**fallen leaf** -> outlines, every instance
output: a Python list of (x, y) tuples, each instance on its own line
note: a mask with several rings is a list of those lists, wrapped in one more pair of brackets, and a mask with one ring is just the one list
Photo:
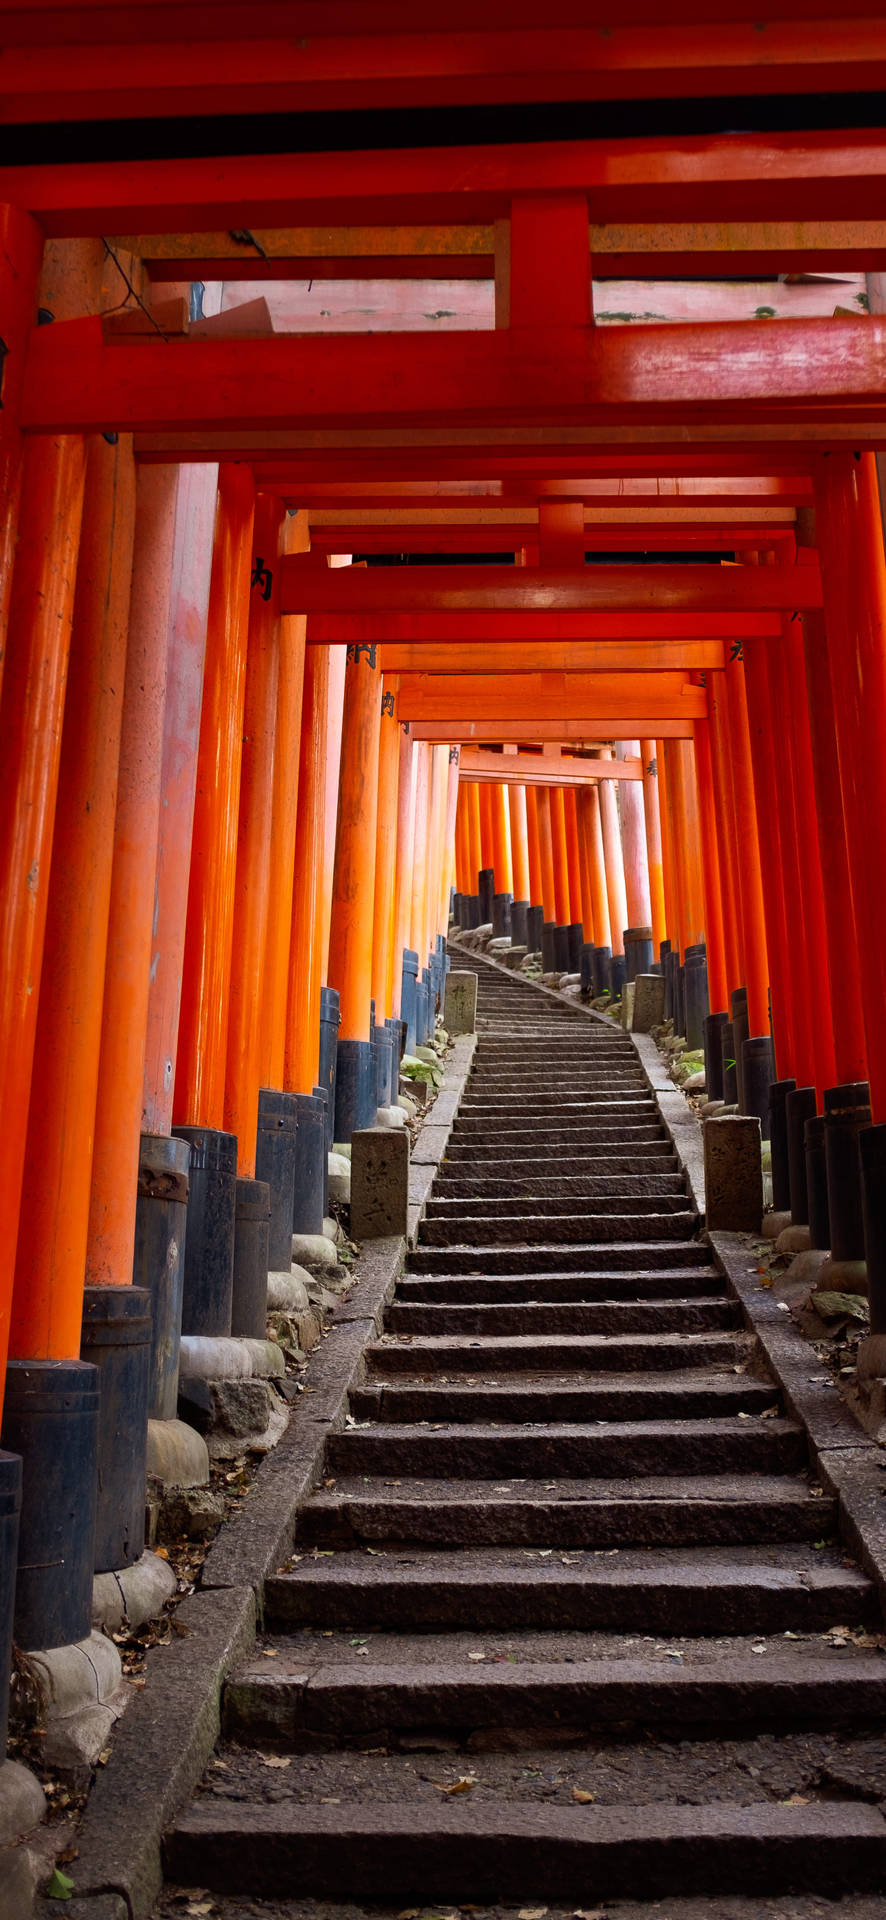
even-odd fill
[(797, 1794), (793, 1794), (781, 1802), (780, 1804), (784, 1806), (804, 1806), (809, 1804), (808, 1798)]
[(762, 1411), (759, 1417), (762, 1419), (771, 1419), (779, 1417), (780, 1413), (780, 1409), (778, 1405), (774, 1405)]
[(539, 1908), (527, 1908), (519, 1910), (518, 1920), (544, 1920), (544, 1916), (549, 1912), (547, 1907)]
[(418, 1916), (421, 1910), (416, 1908), (414, 1909), (407, 1909), (403, 1910), (396, 1916), (396, 1920), (418, 1920)]
[(467, 1655), (468, 1660), (472, 1662), (483, 1662), (486, 1657), (485, 1653), (481, 1651), (470, 1651)]
[(268, 1658), (279, 1657), (279, 1650), (273, 1649), (262, 1649), (262, 1656)]
[(592, 1793), (582, 1788), (575, 1786), (572, 1791), (572, 1795), (573, 1801), (579, 1804), (590, 1804), (595, 1802), (596, 1796)]
[(72, 1879), (55, 1867), (45, 1890), (47, 1897), (54, 1899), (67, 1900), (71, 1898), (74, 1890), (74, 1883)]
[(752, 1645), (751, 1652), (756, 1655), (766, 1654), (767, 1649), (765, 1643), (759, 1643)]
[(153, 1550), (156, 1557), (160, 1557), (168, 1562), (170, 1557), (167, 1549), (162, 1546), (156, 1546)]
[(260, 1755), (261, 1762), (266, 1767), (273, 1769), (287, 1769), (291, 1764), (291, 1756)]
[(462, 1776), (455, 1782), (451, 1784), (433, 1783), (437, 1789), (449, 1796), (453, 1796), (464, 1793), (472, 1789), (475, 1783), (475, 1776)]

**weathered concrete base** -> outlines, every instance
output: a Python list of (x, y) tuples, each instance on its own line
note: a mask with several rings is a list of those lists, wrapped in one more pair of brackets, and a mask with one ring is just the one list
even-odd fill
[(373, 1128), (355, 1132), (352, 1138), (352, 1175), (351, 1230), (357, 1240), (406, 1236), (408, 1220), (409, 1143), (406, 1134)]
[[(46, 1810), (46, 1800), (42, 1787), (28, 1768), (13, 1760), (7, 1760), (0, 1765), (0, 1846), (4, 1847), (21, 1839), (42, 1821)], [(0, 1861), (0, 1881), (7, 1864)]]
[(106, 1744), (115, 1724), (133, 1696), (123, 1679), (120, 1654), (114, 1642), (100, 1632), (92, 1632), (85, 1640), (65, 1646), (28, 1653), (45, 1694), (43, 1755), (47, 1764), (71, 1776), (77, 1784), (82, 1784)]
[(781, 1234), (791, 1226), (791, 1216), (789, 1211), (785, 1210), (776, 1211), (772, 1210), (764, 1214), (762, 1224), (762, 1234), (764, 1238), (776, 1241)]
[(309, 1307), (308, 1283), (312, 1280), (306, 1269), (294, 1265), (289, 1271), (270, 1270), (268, 1277), (268, 1312), (303, 1312)]
[(278, 1445), (288, 1425), (289, 1419), (289, 1408), (275, 1397), (269, 1401), (267, 1422), (263, 1426), (235, 1435), (221, 1428), (211, 1429), (207, 1437), (211, 1459), (218, 1460), (235, 1458), (246, 1452), (265, 1455)]
[(340, 1205), (348, 1205), (350, 1198), (350, 1160), (332, 1151), (328, 1156), (328, 1189), (330, 1202)]
[(176, 1419), (168, 1421), (149, 1420), (147, 1424), (147, 1451), (146, 1470), (148, 1478), (160, 1482), (163, 1487), (195, 1487), (207, 1485), (209, 1478), (209, 1460), (205, 1442), (200, 1434), (184, 1421)]
[(292, 1240), (292, 1263), (305, 1267), (311, 1274), (331, 1268), (337, 1268), (339, 1263), (335, 1244), (333, 1240), (323, 1235), (294, 1234)]
[(376, 1124), (378, 1128), (394, 1131), (405, 1128), (407, 1115), (399, 1105), (394, 1106), (377, 1108)]
[(713, 1117), (725, 1111), (725, 1103), (721, 1100), (711, 1100), (705, 1102), (699, 1110), (700, 1116), (703, 1119)]
[(830, 1290), (867, 1296), (868, 1290), (867, 1266), (865, 1260), (835, 1260), (831, 1255), (827, 1254), (819, 1275), (818, 1284), (822, 1290)]
[(626, 982), (622, 991), (621, 1004), (621, 1025), (625, 1031), (632, 1031), (633, 1016), (635, 1001), (635, 982)]
[(259, 1339), (189, 1335), (181, 1338), (180, 1375), (182, 1379), (211, 1381), (273, 1377), (285, 1371), (282, 1356), (275, 1343)]
[(811, 1250), (811, 1232), (808, 1225), (792, 1225), (785, 1228), (778, 1236), (776, 1240), (776, 1251), (780, 1254), (797, 1254)]
[(707, 1226), (709, 1231), (715, 1230), (759, 1233), (762, 1215), (763, 1199), (760, 1122), (756, 1117), (729, 1116), (710, 1119), (703, 1126)]
[(822, 1269), (829, 1258), (827, 1250), (811, 1248), (794, 1256), (788, 1269), (792, 1282), (801, 1282), (812, 1288), (820, 1285)]
[(654, 1028), (661, 1025), (664, 1018), (665, 979), (663, 975), (641, 974), (635, 978), (632, 1018), (632, 1032), (651, 1033)]
[(92, 1619), (94, 1628), (119, 1629), (125, 1617), (134, 1629), (158, 1615), (167, 1601), (175, 1594), (177, 1586), (176, 1576), (169, 1562), (151, 1551), (146, 1551), (133, 1566), (95, 1575), (93, 1583)]

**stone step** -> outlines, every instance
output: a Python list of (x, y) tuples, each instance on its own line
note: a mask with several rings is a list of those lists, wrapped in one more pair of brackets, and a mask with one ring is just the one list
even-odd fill
[[(530, 1104), (532, 1115), (574, 1117), (623, 1117), (629, 1120), (647, 1116), (658, 1116), (655, 1100), (644, 1091), (618, 1090), (606, 1091), (601, 1089), (567, 1096), (543, 1093), (533, 1094)], [(492, 1120), (525, 1107), (527, 1101), (512, 1094), (471, 1096), (466, 1094), (459, 1106), (459, 1122), (480, 1117)]]
[(617, 1475), (622, 1478), (700, 1474), (778, 1474), (799, 1471), (809, 1462), (804, 1430), (786, 1418), (742, 1420), (730, 1416), (722, 1419), (573, 1422), (502, 1426), (443, 1423), (431, 1427), (378, 1423), (329, 1435), (326, 1466), (345, 1475), (405, 1474), (437, 1478), (522, 1478), (527, 1484), (561, 1476), (576, 1479)]
[(446, 1378), (440, 1381), (374, 1381), (351, 1390), (349, 1403), (352, 1416), (358, 1420), (411, 1421), (525, 1421), (698, 1419), (745, 1413), (756, 1415), (777, 1405), (776, 1389), (767, 1382), (734, 1372), (719, 1374), (699, 1369), (640, 1376), (611, 1374), (554, 1379), (541, 1373), (510, 1374), (504, 1383)]
[(740, 1304), (726, 1297), (704, 1297), (692, 1299), (614, 1300), (539, 1303), (535, 1302), (462, 1304), (392, 1303), (385, 1320), (386, 1330), (393, 1334), (478, 1337), (599, 1335), (693, 1333), (736, 1328), (741, 1324)]
[(580, 1274), (458, 1276), (454, 1275), (405, 1275), (398, 1284), (396, 1298), (398, 1305), (421, 1301), (432, 1304), (532, 1302), (626, 1300), (713, 1295), (721, 1291), (721, 1278), (713, 1268), (688, 1267), (623, 1273), (591, 1272)]
[(467, 1372), (493, 1377), (498, 1373), (531, 1370), (542, 1373), (599, 1373), (681, 1370), (688, 1366), (736, 1365), (744, 1362), (748, 1349), (742, 1333), (657, 1334), (653, 1335), (524, 1336), (488, 1338), (427, 1338), (386, 1335), (365, 1350), (370, 1371), (380, 1376), (408, 1374), (418, 1376)]
[(462, 1136), (457, 1121), (447, 1145), (444, 1169), (451, 1161), (470, 1158), (478, 1164), (491, 1161), (538, 1160), (541, 1154), (549, 1169), (552, 1159), (562, 1154), (574, 1165), (577, 1156), (588, 1160), (600, 1158), (604, 1163), (616, 1159), (627, 1167), (634, 1158), (662, 1157), (675, 1164), (674, 1145), (659, 1123), (627, 1128), (591, 1127), (529, 1129), (525, 1126), (508, 1131), (494, 1130), (484, 1134), (470, 1130)]
[(474, 1198), (486, 1200), (509, 1199), (518, 1196), (535, 1199), (565, 1198), (571, 1195), (599, 1201), (619, 1197), (642, 1198), (678, 1195), (685, 1201), (686, 1191), (683, 1176), (678, 1172), (643, 1171), (636, 1173), (622, 1171), (598, 1174), (591, 1164), (587, 1171), (557, 1175), (529, 1176), (521, 1169), (518, 1177), (504, 1171), (497, 1175), (450, 1171), (445, 1165), (434, 1181), (433, 1205)]
[(259, 1656), (226, 1683), (223, 1705), (224, 1736), (248, 1745), (299, 1748), (317, 1741), (367, 1739), (396, 1746), (398, 1733), (433, 1729), (468, 1737), (503, 1729), (537, 1733), (559, 1727), (585, 1737), (608, 1729), (653, 1728), (657, 1736), (715, 1728), (722, 1739), (746, 1730), (879, 1726), (886, 1712), (886, 1665), (881, 1656), (853, 1648), (842, 1653), (777, 1640), (755, 1657), (746, 1638), (719, 1645), (682, 1636), (677, 1648), (642, 1656), (620, 1636), (595, 1635), (593, 1657), (581, 1657), (582, 1636), (536, 1634), (510, 1640), (511, 1659), (470, 1661), (469, 1653), (493, 1654), (494, 1647), (478, 1647), (476, 1634), (423, 1635), (423, 1658), (416, 1660), (416, 1637), (373, 1634), (367, 1657), (300, 1636), (276, 1648), (273, 1662)]
[(600, 1220), (612, 1214), (637, 1216), (685, 1213), (689, 1203), (685, 1188), (678, 1182), (669, 1190), (648, 1193), (631, 1189), (613, 1194), (582, 1193), (574, 1186), (562, 1194), (549, 1192), (538, 1196), (524, 1193), (522, 1188), (495, 1197), (486, 1195), (465, 1196), (433, 1193), (427, 1204), (425, 1219), (457, 1223), (464, 1218), (485, 1218), (490, 1221), (517, 1216), (555, 1219), (563, 1215), (588, 1216)]
[(380, 1905), (391, 1911), (410, 1901), (422, 1904), (536, 1899), (576, 1901), (611, 1897), (745, 1891), (759, 1895), (795, 1890), (837, 1894), (880, 1889), (886, 1872), (886, 1823), (877, 1808), (851, 1803), (818, 1802), (813, 1805), (689, 1806), (536, 1807), (511, 1803), (413, 1805), (382, 1800), (324, 1806), (310, 1803), (224, 1805), (198, 1798), (166, 1838), (166, 1871), (185, 1885), (272, 1898), (298, 1894)]
[(303, 1509), (298, 1530), (299, 1543), (336, 1548), (396, 1541), (454, 1547), (515, 1545), (542, 1548), (767, 1544), (829, 1537), (836, 1525), (836, 1501), (812, 1491), (803, 1478), (748, 1474), (737, 1483), (733, 1476), (674, 1475), (634, 1480), (559, 1480), (549, 1493), (533, 1486), (500, 1494), (494, 1481), (456, 1482), (400, 1478), (399, 1484), (340, 1476), (334, 1488), (317, 1491)]
[[(676, 1154), (670, 1141), (659, 1131), (654, 1133), (650, 1132), (650, 1138), (633, 1139), (621, 1145), (614, 1140), (586, 1141), (580, 1136), (571, 1136), (567, 1165), (572, 1168), (585, 1165), (594, 1176), (602, 1176), (608, 1172), (614, 1175), (658, 1171), (676, 1167)], [(482, 1137), (460, 1140), (455, 1132), (451, 1137), (437, 1179), (444, 1183), (449, 1177), (463, 1177), (465, 1165), (475, 1166), (484, 1177), (500, 1176), (499, 1169), (519, 1165), (521, 1176), (532, 1177), (536, 1169), (539, 1177), (550, 1174), (552, 1156), (535, 1141), (515, 1142), (507, 1146), (483, 1142)]]
[(526, 1212), (500, 1216), (484, 1212), (473, 1216), (462, 1212), (450, 1219), (423, 1218), (419, 1231), (420, 1243), (425, 1246), (454, 1248), (517, 1243), (526, 1247), (550, 1243), (554, 1225), (561, 1243), (580, 1243), (585, 1246), (609, 1242), (636, 1242), (641, 1236), (646, 1239), (684, 1240), (692, 1236), (699, 1224), (696, 1212), (681, 1208), (672, 1211), (603, 1213), (573, 1211), (561, 1214), (539, 1215)]
[(848, 1626), (869, 1626), (879, 1619), (875, 1588), (858, 1569), (842, 1564), (833, 1553), (789, 1546), (773, 1548), (624, 1550), (612, 1557), (581, 1551), (565, 1555), (510, 1550), (411, 1554), (407, 1561), (396, 1553), (339, 1553), (316, 1560), (309, 1556), (265, 1584), (265, 1624), (268, 1631), (306, 1625), (346, 1629), (512, 1631), (530, 1628), (600, 1632), (707, 1635), (823, 1632), (838, 1621)]
[(698, 1266), (711, 1269), (710, 1249), (697, 1240), (655, 1241), (637, 1238), (632, 1241), (588, 1242), (570, 1245), (539, 1242), (527, 1247), (502, 1245), (437, 1247), (419, 1244), (410, 1254), (409, 1271), (414, 1274), (443, 1273), (480, 1275), (516, 1272), (541, 1275), (547, 1272), (618, 1271), (661, 1271), (676, 1267)]

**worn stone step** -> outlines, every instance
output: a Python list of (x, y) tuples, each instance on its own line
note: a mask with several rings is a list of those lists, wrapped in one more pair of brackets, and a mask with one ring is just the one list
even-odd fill
[(688, 1366), (735, 1365), (745, 1360), (747, 1349), (742, 1333), (709, 1332), (689, 1334), (553, 1336), (527, 1336), (484, 1338), (384, 1336), (366, 1349), (367, 1365), (377, 1375), (411, 1374), (416, 1376), (462, 1372), (479, 1373), (494, 1377), (497, 1373), (529, 1370), (570, 1374), (578, 1370), (591, 1373), (680, 1370)]
[(529, 1095), (535, 1104), (540, 1097), (554, 1101), (566, 1099), (573, 1103), (586, 1097), (593, 1099), (610, 1091), (630, 1097), (648, 1097), (649, 1081), (642, 1069), (576, 1068), (574, 1062), (572, 1070), (556, 1069), (550, 1063), (547, 1069), (539, 1068), (527, 1073), (502, 1075), (472, 1074), (467, 1084), (465, 1097), (471, 1101), (514, 1100)]
[(306, 1625), (346, 1629), (510, 1631), (533, 1628), (602, 1632), (706, 1635), (823, 1632), (838, 1621), (850, 1627), (867, 1627), (878, 1621), (877, 1595), (870, 1581), (856, 1568), (842, 1564), (832, 1553), (788, 1546), (775, 1548), (623, 1550), (612, 1558), (581, 1550), (565, 1555), (503, 1549), (467, 1552), (339, 1553), (316, 1559), (309, 1556), (265, 1584), (265, 1630)]
[[(571, 1140), (566, 1164), (571, 1168), (586, 1165), (593, 1174), (641, 1172), (676, 1167), (676, 1156), (672, 1143), (662, 1132), (649, 1130), (650, 1138), (632, 1138), (626, 1143), (610, 1140), (583, 1139)], [(463, 1173), (465, 1165), (476, 1166), (479, 1172), (492, 1174), (495, 1169), (517, 1165), (530, 1176), (536, 1168), (540, 1176), (550, 1172), (552, 1155), (535, 1140), (518, 1140), (506, 1146), (472, 1137), (463, 1141), (454, 1133), (447, 1146), (439, 1177), (446, 1180), (451, 1169), (455, 1175)]]
[(584, 1194), (574, 1186), (562, 1194), (549, 1193), (538, 1196), (515, 1189), (496, 1197), (486, 1195), (452, 1196), (435, 1188), (426, 1206), (425, 1220), (448, 1222), (457, 1226), (463, 1220), (484, 1218), (491, 1223), (516, 1217), (555, 1221), (562, 1217), (586, 1217), (601, 1222), (614, 1215), (636, 1218), (643, 1216), (657, 1217), (672, 1214), (685, 1215), (690, 1204), (685, 1189), (678, 1184), (676, 1190), (654, 1193), (627, 1191), (612, 1195)]
[(498, 1123), (488, 1120), (485, 1124), (477, 1118), (464, 1119), (460, 1109), (453, 1130), (453, 1138), (467, 1141), (475, 1138), (491, 1147), (503, 1147), (510, 1141), (569, 1147), (585, 1142), (614, 1142), (617, 1149), (623, 1146), (628, 1149), (634, 1141), (650, 1140), (667, 1143), (669, 1150), (673, 1146), (659, 1118), (655, 1116), (635, 1121), (622, 1121), (604, 1117), (592, 1122), (582, 1119), (569, 1123), (561, 1117), (542, 1118), (526, 1115), (524, 1111)]
[(315, 1492), (299, 1519), (298, 1540), (310, 1546), (349, 1547), (358, 1542), (421, 1542), (438, 1546), (614, 1547), (759, 1544), (829, 1537), (836, 1525), (836, 1501), (811, 1492), (804, 1478), (748, 1474), (738, 1482), (731, 1476), (672, 1476), (634, 1480), (561, 1480), (548, 1493), (532, 1486), (501, 1494), (494, 1481), (454, 1482), (400, 1477), (399, 1484), (340, 1476), (334, 1488)]
[(768, 1382), (730, 1371), (719, 1374), (701, 1370), (654, 1374), (606, 1374), (589, 1379), (577, 1373), (567, 1380), (539, 1373), (512, 1374), (502, 1383), (479, 1379), (469, 1382), (448, 1377), (438, 1382), (377, 1380), (352, 1389), (349, 1402), (352, 1415), (358, 1420), (411, 1421), (495, 1421), (655, 1419), (719, 1417), (741, 1413), (757, 1414), (777, 1404), (777, 1389)]
[(560, 1635), (533, 1635), (529, 1647), (514, 1637), (510, 1659), (469, 1661), (469, 1653), (484, 1653), (473, 1635), (426, 1636), (420, 1649), (412, 1637), (374, 1634), (366, 1660), (297, 1636), (270, 1661), (258, 1658), (226, 1683), (222, 1719), (226, 1737), (248, 1744), (302, 1747), (311, 1739), (351, 1740), (362, 1737), (395, 1744), (397, 1733), (413, 1729), (457, 1731), (464, 1740), (482, 1730), (570, 1730), (586, 1735), (606, 1729), (653, 1728), (657, 1735), (716, 1727), (724, 1739), (743, 1729), (860, 1727), (880, 1724), (886, 1711), (886, 1664), (878, 1655), (853, 1649), (843, 1656), (781, 1641), (755, 1657), (746, 1639), (724, 1646), (681, 1636), (678, 1659), (642, 1656), (617, 1637), (610, 1652), (605, 1634), (596, 1638), (593, 1658), (581, 1658), (581, 1635), (567, 1642), (576, 1655), (569, 1659)]
[(698, 1225), (697, 1213), (686, 1208), (643, 1213), (628, 1212), (608, 1214), (582, 1212), (542, 1215), (525, 1212), (502, 1216), (484, 1213), (472, 1216), (463, 1212), (450, 1219), (424, 1218), (419, 1229), (420, 1244), (457, 1249), (475, 1243), (475, 1247), (514, 1244), (529, 1246), (549, 1243), (555, 1229), (560, 1243), (579, 1243), (587, 1246), (611, 1241), (634, 1242), (640, 1239), (686, 1240), (692, 1236)]
[(410, 1254), (409, 1267), (413, 1274), (442, 1273), (482, 1275), (517, 1272), (541, 1275), (547, 1272), (616, 1271), (663, 1271), (668, 1268), (695, 1266), (711, 1268), (710, 1249), (697, 1240), (653, 1241), (638, 1237), (631, 1241), (587, 1242), (570, 1245), (539, 1242), (525, 1247), (502, 1245), (437, 1247), (419, 1244)]
[(536, 1302), (462, 1304), (392, 1303), (386, 1318), (386, 1330), (395, 1334), (445, 1336), (453, 1334), (477, 1337), (551, 1335), (603, 1335), (677, 1333), (692, 1333), (735, 1328), (741, 1324), (739, 1303), (721, 1296), (691, 1299), (609, 1300), (540, 1303)]
[(524, 1478), (528, 1483), (559, 1475), (576, 1479), (597, 1476), (667, 1476), (677, 1474), (775, 1474), (799, 1471), (809, 1462), (804, 1430), (786, 1418), (740, 1420), (730, 1417), (643, 1422), (543, 1423), (497, 1427), (466, 1423), (408, 1427), (380, 1422), (329, 1435), (327, 1467), (348, 1475), (406, 1474), (439, 1478)]
[(519, 1175), (503, 1171), (497, 1175), (452, 1171), (444, 1165), (434, 1182), (432, 1204), (475, 1198), (486, 1200), (510, 1199), (517, 1195), (531, 1199), (563, 1198), (572, 1195), (597, 1201), (622, 1197), (634, 1199), (674, 1195), (686, 1199), (685, 1180), (679, 1172), (642, 1171), (633, 1173), (622, 1170), (599, 1175), (591, 1164), (586, 1171), (555, 1174), (528, 1176), (521, 1167)]
[[(600, 1089), (573, 1096), (542, 1092), (531, 1095), (532, 1116), (560, 1116), (564, 1118), (622, 1116), (628, 1120), (658, 1115), (655, 1100), (642, 1090), (614, 1090), (610, 1092)], [(511, 1094), (497, 1096), (483, 1094), (476, 1097), (465, 1096), (459, 1106), (459, 1122), (477, 1118), (495, 1119), (518, 1111), (526, 1106), (526, 1097), (518, 1098)]]
[(592, 1887), (594, 1898), (738, 1890), (766, 1894), (796, 1888), (831, 1893), (880, 1889), (886, 1869), (886, 1822), (875, 1807), (836, 1803), (784, 1807), (767, 1802), (751, 1806), (562, 1808), (449, 1804), (431, 1808), (366, 1801), (345, 1806), (248, 1804), (224, 1806), (198, 1799), (179, 1820), (165, 1842), (165, 1869), (186, 1885), (279, 1898), (293, 1892), (397, 1907), (405, 1901), (448, 1903), (534, 1898), (582, 1900)]
[(721, 1292), (722, 1280), (713, 1267), (688, 1267), (623, 1273), (598, 1272), (553, 1274), (538, 1276), (520, 1274), (465, 1277), (454, 1275), (405, 1275), (397, 1285), (396, 1301), (401, 1305), (420, 1301), (429, 1303), (536, 1302), (614, 1300), (630, 1300), (678, 1296), (682, 1299)]

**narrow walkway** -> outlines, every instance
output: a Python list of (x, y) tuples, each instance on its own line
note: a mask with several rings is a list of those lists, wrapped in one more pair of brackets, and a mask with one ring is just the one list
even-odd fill
[(254, 1911), (235, 1895), (436, 1912), (439, 1906), (513, 1903), (598, 1911), (601, 1901), (728, 1896), (735, 1911), (820, 1914), (820, 1897), (871, 1893), (886, 1884), (886, 1826), (875, 1802), (886, 1798), (886, 1661), (863, 1631), (878, 1624), (874, 1591), (835, 1543), (835, 1504), (808, 1478), (803, 1432), (783, 1415), (702, 1240), (669, 1142), (629, 1039), (480, 961), (479, 1041), (474, 1068), (420, 1237), (352, 1404), (348, 1428), (330, 1439), (325, 1480), (305, 1510), (292, 1569), (268, 1584), (265, 1644), (226, 1690), (227, 1743), (167, 1845), (170, 1880), (223, 1893), (222, 1913)]

